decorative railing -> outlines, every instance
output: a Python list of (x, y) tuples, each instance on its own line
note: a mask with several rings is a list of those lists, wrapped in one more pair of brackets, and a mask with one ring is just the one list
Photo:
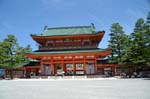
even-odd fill
[(52, 47), (48, 46), (43, 46), (38, 49), (41, 50), (54, 50), (57, 49), (55, 50), (60, 49), (74, 49), (87, 48), (98, 48), (94, 45), (90, 45), (92, 46), (50, 46)]

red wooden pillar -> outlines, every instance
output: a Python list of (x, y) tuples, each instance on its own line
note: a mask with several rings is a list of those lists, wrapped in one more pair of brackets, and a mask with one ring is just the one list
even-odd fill
[(62, 71), (65, 71), (65, 67), (63, 62), (61, 63), (62, 65)]
[(54, 70), (52, 62), (52, 57), (49, 58), (50, 64), (49, 62), (50, 66), (51, 71), (50, 71), (52, 76), (53, 74), (54, 76)]
[(97, 74), (97, 61), (95, 56), (94, 63), (95, 74)]
[(57, 70), (56, 63), (54, 63), (53, 58), (52, 56), (51, 61), (53, 65), (54, 75), (58, 74), (57, 73)]
[(54, 75), (54, 67), (51, 61), (50, 64), (51, 68), (50, 66), (51, 70), (51, 75)]
[(43, 74), (43, 64), (42, 59), (41, 57), (40, 64), (40, 70), (42, 76)]
[(65, 68), (64, 63), (62, 58), (61, 56), (60, 62), (61, 60), (62, 71), (66, 72), (65, 71)]
[(75, 56), (73, 56), (73, 73), (76, 74), (76, 69), (75, 60)]
[(24, 77), (28, 76), (25, 74), (27, 74), (26, 69), (27, 68), (23, 68), (23, 73)]
[(54, 75), (58, 74), (57, 73), (57, 69), (55, 68), (57, 68), (55, 63), (54, 65), (53, 63), (54, 69)]
[(63, 70), (66, 75), (66, 64), (65, 64), (63, 59), (64, 70)]
[(113, 65), (114, 69), (114, 75), (116, 75), (116, 65)]
[(47, 56), (46, 59), (48, 63), (50, 72), (50, 75), (52, 75), (52, 73), (51, 68), (52, 70), (51, 61), (51, 57)]
[(84, 63), (84, 73), (86, 76), (86, 61), (85, 57), (87, 56), (84, 56), (84, 61), (83, 59)]

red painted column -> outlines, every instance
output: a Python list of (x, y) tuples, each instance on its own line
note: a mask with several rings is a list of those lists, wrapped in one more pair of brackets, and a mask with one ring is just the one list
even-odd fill
[(43, 69), (42, 64), (43, 66), (42, 58), (40, 61), (40, 70), (42, 76), (43, 74)]
[(73, 71), (75, 75), (76, 73), (76, 68), (75, 61), (75, 57), (73, 57)]
[(86, 60), (84, 55), (84, 73), (86, 76)]
[(54, 64), (53, 57), (51, 57), (51, 63), (53, 67), (53, 72), (55, 76), (57, 72), (56, 71), (56, 65)]
[(24, 68), (23, 71), (24, 76), (25, 78), (27, 73), (26, 72), (26, 68)]
[(54, 68), (54, 75), (58, 74), (57, 73), (56, 68), (56, 64), (53, 64)]
[(95, 74), (97, 74), (97, 65), (96, 56), (95, 59), (94, 66), (95, 70)]
[(62, 67), (62, 71), (65, 71), (64, 68), (65, 70), (63, 62), (61, 63)]
[(61, 61), (62, 67), (62, 72), (63, 70), (65, 74), (66, 73), (64, 61), (64, 56), (61, 56), (61, 59), (62, 63)]
[(116, 65), (114, 65), (114, 75), (116, 75)]

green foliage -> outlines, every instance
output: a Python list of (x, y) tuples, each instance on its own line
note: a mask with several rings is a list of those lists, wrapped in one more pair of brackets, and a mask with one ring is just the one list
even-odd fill
[(150, 66), (150, 12), (148, 12), (148, 14), (145, 25), (144, 26), (145, 31), (144, 38), (145, 45), (144, 52), (145, 54), (143, 56), (145, 59), (147, 65)]
[(146, 23), (145, 23), (143, 18), (139, 18), (137, 21), (135, 25), (134, 31), (132, 32), (130, 36), (131, 40), (131, 44), (128, 50), (129, 54), (128, 52), (128, 58), (131, 62), (132, 64), (143, 65), (150, 65), (150, 24), (149, 26), (150, 14), (147, 18), (147, 19)]
[(147, 26), (150, 26), (150, 12), (148, 12), (146, 23)]
[(4, 39), (3, 42), (0, 42), (0, 65), (3, 66), (7, 66), (9, 68), (14, 68), (20, 66), (22, 66), (22, 63), (29, 61), (24, 57), (24, 55), (26, 52), (30, 52), (31, 50), (30, 45), (28, 45), (24, 48), (20, 46), (17, 44), (17, 40), (15, 36), (13, 35), (8, 35), (7, 38)]
[[(117, 23), (112, 24), (110, 31), (111, 31), (110, 35), (111, 39), (110, 38), (109, 48), (113, 49), (112, 50), (112, 56), (114, 56), (109, 59), (112, 60), (122, 64), (129, 64), (142, 65), (146, 65), (150, 66), (150, 13), (149, 11), (146, 21), (146, 23), (143, 18), (139, 18), (135, 24), (135, 27), (133, 31), (129, 36), (125, 35), (122, 27)], [(120, 60), (117, 59), (119, 58)]]
[(124, 33), (123, 28), (119, 23), (113, 23), (110, 30), (111, 33), (108, 35), (110, 35), (109, 48), (112, 49), (112, 53), (109, 59), (110, 59), (110, 62), (116, 62), (121, 63), (122, 61), (122, 57), (124, 54), (125, 48), (128, 43), (127, 44), (128, 40), (128, 36)]
[(145, 45), (144, 32), (145, 34), (144, 25), (144, 19), (140, 18), (141, 19), (138, 19), (135, 25), (134, 32), (130, 35), (132, 43), (131, 42), (130, 50), (131, 52), (129, 57), (133, 64), (144, 64), (145, 62), (145, 60), (143, 56), (144, 52)]

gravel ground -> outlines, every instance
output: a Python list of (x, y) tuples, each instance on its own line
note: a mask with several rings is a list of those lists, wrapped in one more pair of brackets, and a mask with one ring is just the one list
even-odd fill
[(44, 79), (28, 79), (30, 80), (22, 79), (23, 80), (17, 79), (19, 80), (0, 80), (0, 99), (150, 99), (150, 80), (138, 79), (78, 79), (74, 80), (70, 79), (70, 80), (59, 79), (55, 80)]

